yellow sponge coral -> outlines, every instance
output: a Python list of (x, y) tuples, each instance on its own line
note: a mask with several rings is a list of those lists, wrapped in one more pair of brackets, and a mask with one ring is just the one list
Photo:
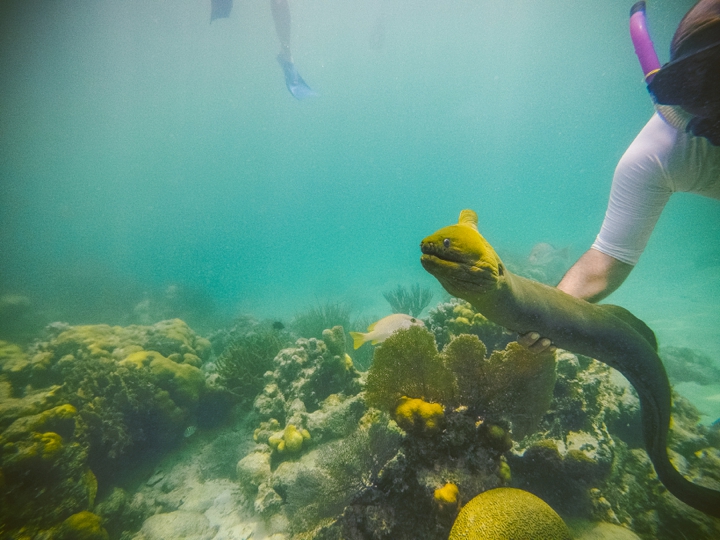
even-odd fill
[(411, 398), (403, 396), (399, 404), (395, 410), (395, 418), (398, 425), (407, 431), (418, 430), (427, 433), (432, 433), (438, 430), (444, 415), (442, 404), (436, 403), (430, 403), (418, 398)]
[(449, 540), (571, 540), (570, 532), (560, 516), (546, 503), (531, 493), (513, 488), (495, 488), (478, 495), (462, 508), (450, 532)]
[(434, 491), (434, 499), (436, 503), (440, 508), (442, 510), (457, 508), (459, 501), (459, 490), (456, 484), (452, 483), (446, 483), (443, 487), (439, 488)]
[(304, 441), (310, 439), (310, 433), (305, 429), (298, 429), (294, 424), (288, 424), (283, 431), (270, 436), (268, 439), (268, 444), (280, 453), (297, 453), (301, 451), (303, 446)]

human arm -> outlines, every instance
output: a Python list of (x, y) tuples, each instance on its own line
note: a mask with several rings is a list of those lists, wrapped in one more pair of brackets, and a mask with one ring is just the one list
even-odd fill
[[(667, 182), (671, 175), (664, 164), (672, 160), (668, 157), (675, 146), (677, 131), (655, 115), (641, 132), (625, 153), (616, 168), (608, 206), (601, 230), (593, 245), (568, 271), (558, 285), (559, 290), (590, 302), (597, 302), (614, 292), (626, 279), (637, 262), (672, 191)], [(543, 352), (553, 345), (534, 331), (518, 337), (518, 342), (533, 352)]]
[(634, 267), (633, 265), (626, 263), (595, 249), (591, 248), (571, 267), (558, 284), (557, 288), (575, 297), (594, 303), (603, 299), (616, 290), (626, 279)]

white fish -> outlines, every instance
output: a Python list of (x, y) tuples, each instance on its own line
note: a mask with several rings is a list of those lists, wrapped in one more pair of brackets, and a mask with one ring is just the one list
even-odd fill
[(403, 314), (392, 314), (370, 325), (367, 333), (355, 332), (348, 332), (353, 339), (354, 349), (357, 349), (365, 343), (369, 341), (374, 345), (382, 342), (398, 330), (408, 328), (412, 326), (424, 326), (423, 321), (409, 315)]

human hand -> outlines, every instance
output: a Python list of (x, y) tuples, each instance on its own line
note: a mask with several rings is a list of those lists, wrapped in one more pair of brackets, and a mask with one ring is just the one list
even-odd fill
[(525, 334), (518, 334), (518, 343), (534, 353), (553, 352), (557, 349), (548, 338), (543, 338), (536, 332), (529, 332)]

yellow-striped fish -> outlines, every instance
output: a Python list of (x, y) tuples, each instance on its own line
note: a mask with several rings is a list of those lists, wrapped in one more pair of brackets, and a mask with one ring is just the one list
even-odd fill
[(382, 342), (398, 330), (408, 328), (412, 326), (424, 326), (423, 321), (409, 315), (403, 314), (392, 314), (377, 321), (369, 326), (367, 333), (355, 332), (348, 332), (353, 339), (354, 349), (357, 349), (365, 343), (369, 341), (374, 345)]

